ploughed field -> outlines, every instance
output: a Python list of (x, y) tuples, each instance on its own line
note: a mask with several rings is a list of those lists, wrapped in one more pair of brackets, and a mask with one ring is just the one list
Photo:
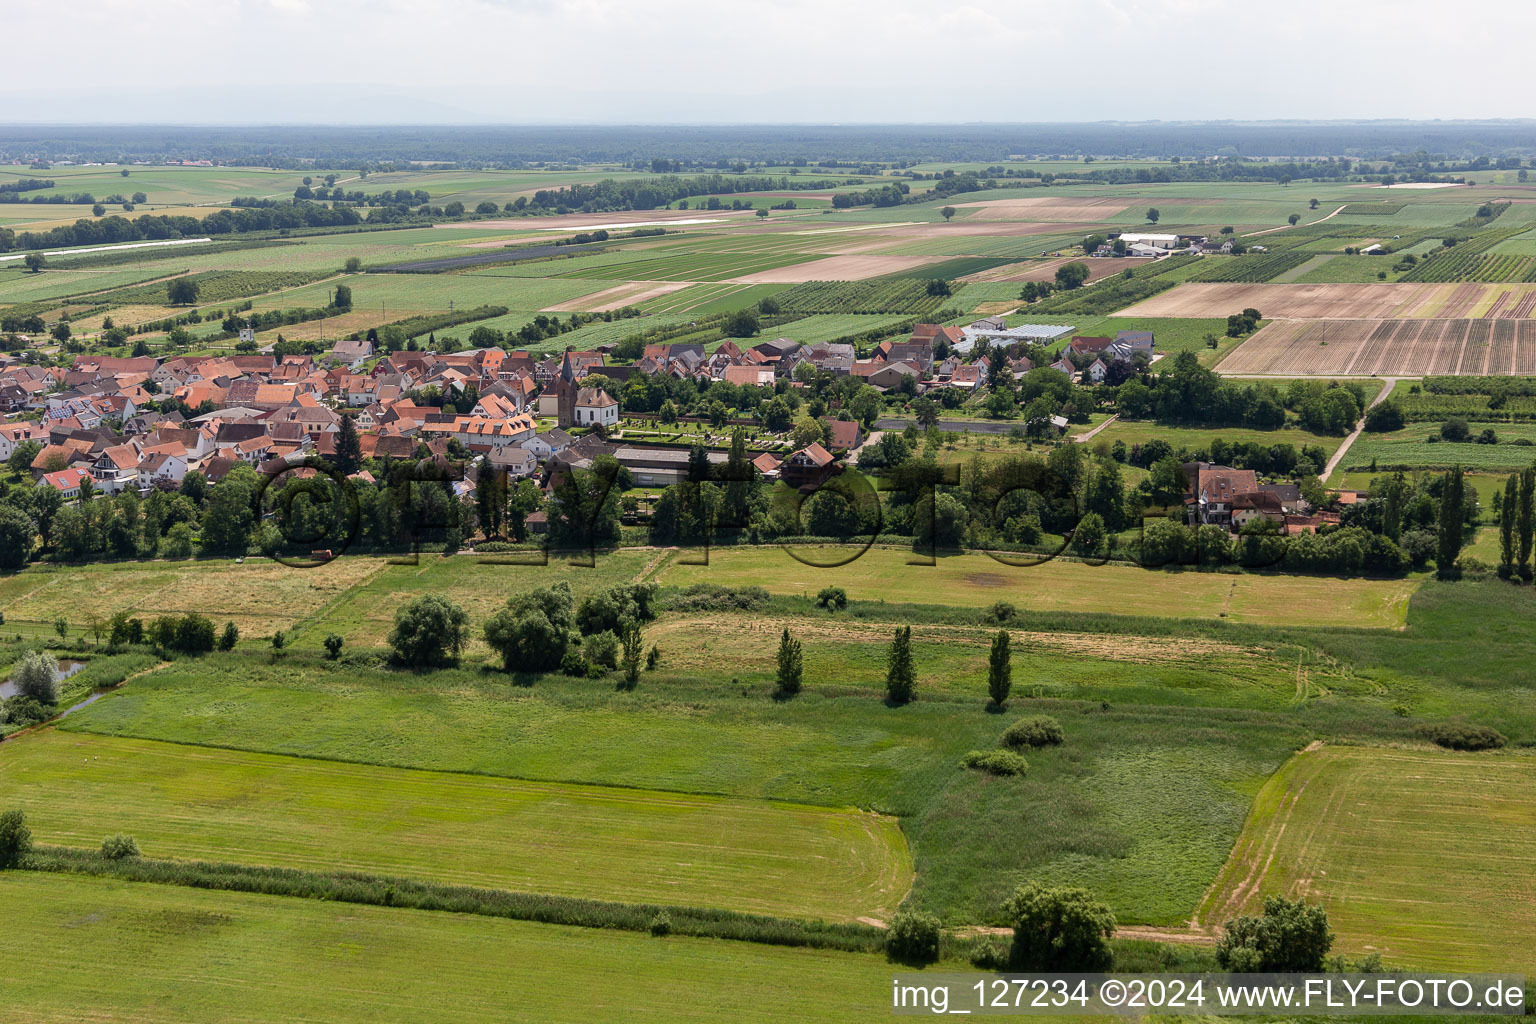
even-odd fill
[(1333, 375), (1536, 375), (1536, 321), (1509, 319), (1323, 319), (1273, 321), (1230, 353), (1218, 366), (1224, 374)]
[(1116, 315), (1127, 316), (1222, 317), (1255, 307), (1268, 319), (1301, 319), (1324, 318), (1347, 319), (1435, 318), (1528, 318), (1536, 311), (1536, 284), (1416, 284), (1394, 283), (1343, 284), (1259, 284), (1190, 282), (1137, 303)]

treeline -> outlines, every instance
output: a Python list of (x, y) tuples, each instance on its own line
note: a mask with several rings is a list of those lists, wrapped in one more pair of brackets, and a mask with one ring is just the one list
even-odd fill
[[(52, 188), (56, 185), (53, 179), (23, 178), (13, 182), (0, 182), (0, 196)], [(14, 200), (0, 198), (0, 201), (12, 201)]]
[(1128, 419), (1156, 419), (1171, 422), (1242, 426), (1268, 430), (1285, 426), (1287, 409), (1296, 414), (1302, 427), (1316, 433), (1339, 435), (1348, 433), (1358, 421), (1367, 398), (1362, 384), (1355, 382), (1293, 380), (1284, 391), (1268, 383), (1243, 384), (1227, 381), (1201, 364), (1193, 352), (1183, 352), (1172, 358), (1172, 365), (1155, 373), (1148, 371), (1117, 386), (1114, 395), (1115, 410)]
[(93, 220), (78, 220), (72, 225), (56, 227), (45, 232), (24, 232), (18, 235), (10, 229), (0, 229), (0, 251), (111, 244), (138, 241), (302, 228), (356, 225), (363, 222), (355, 210), (344, 207), (333, 208), (312, 202), (266, 209), (221, 210), (202, 218), (146, 214), (130, 219), (115, 215)]
[(538, 190), (525, 207), (515, 203), (512, 212), (523, 214), (563, 213), (572, 211), (595, 212), (654, 209), (693, 196), (726, 195), (763, 191), (816, 190), (836, 187), (840, 182), (827, 179), (714, 174), (694, 177), (665, 177), (620, 181), (609, 179), (589, 184), (575, 184), (552, 190)]

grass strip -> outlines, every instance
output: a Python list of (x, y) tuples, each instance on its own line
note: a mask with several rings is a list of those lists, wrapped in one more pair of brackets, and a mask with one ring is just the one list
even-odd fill
[(571, 926), (650, 932), (664, 919), (669, 934), (856, 952), (878, 952), (884, 949), (884, 931), (873, 926), (790, 919), (706, 908), (626, 903), (434, 883), (413, 879), (354, 872), (327, 872), (215, 862), (166, 860), (137, 857), (111, 860), (94, 851), (39, 844), (22, 862), (23, 870), (80, 875), (208, 889), (469, 914)]

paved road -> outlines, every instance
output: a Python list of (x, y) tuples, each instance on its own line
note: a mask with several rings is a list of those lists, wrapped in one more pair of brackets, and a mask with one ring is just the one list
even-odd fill
[(1118, 413), (1107, 418), (1106, 420), (1090, 430), (1072, 438), (1079, 443), (1085, 443), (1090, 441), (1106, 428), (1118, 420)]
[[(1329, 461), (1320, 476), (1320, 480), (1326, 482), (1333, 472), (1342, 461), (1350, 448), (1363, 431), (1365, 424), (1365, 418), (1363, 414), (1354, 430), (1348, 435)], [(1382, 378), (1384, 385), (1378, 394), (1367, 406), (1367, 411), (1383, 401), (1394, 389), (1399, 378), (1388, 377)]]

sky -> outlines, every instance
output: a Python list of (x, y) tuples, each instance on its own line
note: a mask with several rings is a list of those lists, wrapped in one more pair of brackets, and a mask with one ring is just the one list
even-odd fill
[(7, 4), (7, 75), (0, 89), (0, 121), (110, 123), (878, 123), (1311, 118), (1487, 118), (1532, 116), (1527, 65), (1518, 48), (1536, 33), (1536, 1), (1516, 0), (753, 0), (64, 0), (54, 4)]

